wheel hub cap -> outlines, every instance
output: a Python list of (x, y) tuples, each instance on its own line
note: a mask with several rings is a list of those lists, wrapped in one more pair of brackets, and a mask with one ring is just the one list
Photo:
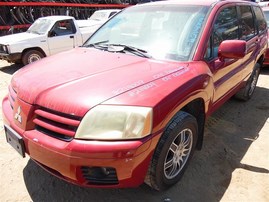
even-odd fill
[(185, 165), (189, 157), (191, 151), (193, 140), (193, 135), (191, 130), (189, 129), (185, 129), (180, 132), (175, 138), (170, 146), (170, 147), (166, 155), (166, 157), (164, 165), (164, 173), (167, 179), (171, 179), (177, 176), (182, 169)]
[(41, 57), (39, 55), (35, 54), (34, 54), (30, 56), (29, 59), (29, 63), (32, 63), (36, 61), (41, 59)]

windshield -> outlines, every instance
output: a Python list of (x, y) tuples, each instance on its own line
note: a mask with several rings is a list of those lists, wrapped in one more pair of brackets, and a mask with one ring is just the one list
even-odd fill
[(39, 19), (37, 20), (31, 25), (27, 31), (27, 32), (31, 33), (40, 34), (45, 34), (51, 26), (51, 25), (53, 22), (52, 20), (48, 19)]
[(169, 5), (151, 5), (147, 6), (143, 5), (144, 6), (135, 6), (126, 9), (114, 17), (96, 32), (84, 45), (84, 47), (88, 47), (92, 45), (96, 48), (98, 43), (98, 47), (111, 44), (135, 47), (136, 48), (142, 50), (155, 59), (166, 59), (180, 61), (184, 61), (188, 60), (196, 43), (202, 27), (208, 8), (203, 6)]

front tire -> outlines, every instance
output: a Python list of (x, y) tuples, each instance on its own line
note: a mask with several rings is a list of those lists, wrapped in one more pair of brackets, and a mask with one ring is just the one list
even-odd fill
[(27, 51), (23, 54), (22, 61), (24, 65), (26, 65), (34, 62), (43, 58), (44, 56), (40, 51), (36, 50), (29, 50)]
[(198, 130), (198, 125), (196, 119), (191, 115), (185, 112), (180, 111), (176, 116), (170, 123), (164, 133), (160, 139), (152, 158), (151, 164), (148, 171), (145, 181), (150, 186), (154, 189), (159, 190), (164, 190), (177, 183), (181, 178), (193, 154), (197, 142)]

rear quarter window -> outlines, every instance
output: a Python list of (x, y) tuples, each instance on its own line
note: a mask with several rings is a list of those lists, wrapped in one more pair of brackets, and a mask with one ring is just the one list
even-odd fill
[(253, 7), (254, 12), (256, 17), (256, 19), (258, 30), (259, 32), (263, 32), (266, 31), (267, 27), (267, 23), (264, 17), (262, 10), (258, 7), (254, 6), (256, 7)]
[(254, 18), (252, 11), (251, 6), (239, 6), (239, 8), (241, 16), (241, 32), (240, 39), (248, 41), (246, 40), (248, 40), (254, 37), (257, 33), (255, 25)]

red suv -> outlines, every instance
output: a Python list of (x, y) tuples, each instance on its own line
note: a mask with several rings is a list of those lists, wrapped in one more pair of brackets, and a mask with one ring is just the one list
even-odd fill
[(205, 121), (207, 117), (232, 96), (247, 100), (253, 95), (267, 46), (267, 25), (260, 7), (255, 3), (240, 1), (186, 1), (155, 2), (129, 7), (113, 17), (94, 33), (83, 46), (78, 48), (43, 59), (19, 70), (12, 78), (8, 96), (3, 99), (2, 107), (7, 141), (24, 157), (26, 152), (36, 163), (55, 176), (79, 185), (93, 187), (133, 187), (145, 182), (155, 189), (160, 190), (166, 189), (180, 180), (195, 149), (201, 149), (203, 138)]

